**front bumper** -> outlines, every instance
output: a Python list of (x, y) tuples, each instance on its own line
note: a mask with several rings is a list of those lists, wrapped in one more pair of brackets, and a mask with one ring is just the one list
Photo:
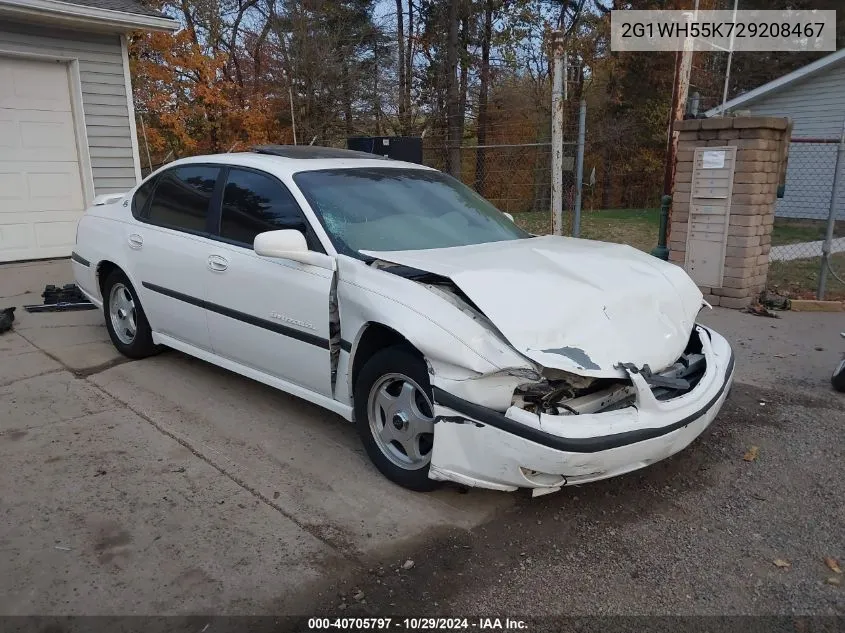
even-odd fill
[(715, 417), (727, 396), (733, 377), (734, 359), (729, 343), (713, 330), (697, 325), (695, 329), (701, 341), (706, 364), (705, 374), (693, 389), (674, 399), (658, 401), (640, 374), (630, 374), (636, 393), (636, 403), (629, 407), (601, 413), (574, 415), (534, 414), (512, 405), (504, 414), (459, 398), (438, 388), (434, 389), (436, 423), (430, 473), (431, 479), (455, 481), (466, 485), (502, 490), (533, 487), (535, 495), (555, 491), (561, 487), (608, 478), (641, 468), (679, 452), (701, 434)]

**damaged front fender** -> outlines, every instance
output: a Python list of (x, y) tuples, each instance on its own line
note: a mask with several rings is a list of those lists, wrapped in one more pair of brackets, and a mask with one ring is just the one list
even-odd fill
[[(458, 307), (440, 293), (433, 292), (424, 285), (370, 266), (359, 260), (342, 255), (337, 257), (338, 273), (337, 295), (342, 338), (351, 342), (350, 354), (354, 358), (359, 343), (367, 327), (376, 323), (398, 332), (422, 353), (428, 365), (432, 384), (445, 386), (475, 398), (499, 410), (505, 409), (516, 386), (531, 376), (539, 377), (538, 368), (515, 350), (491, 329), (484, 319)], [(351, 375), (349, 370), (349, 396), (352, 392)]]

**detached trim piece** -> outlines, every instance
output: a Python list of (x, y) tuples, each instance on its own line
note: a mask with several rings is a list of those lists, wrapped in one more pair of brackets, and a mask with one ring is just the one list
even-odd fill
[(72, 252), (71, 257), (72, 260), (86, 267), (90, 267), (90, 262), (86, 259), (82, 257), (75, 252)]
[(143, 287), (152, 291), (172, 298), (260, 328), (265, 329), (290, 338), (328, 350), (330, 349), (329, 340), (316, 335), (301, 331), (276, 322), (267, 320), (197, 298), (147, 282), (142, 282)]
[(435, 386), (433, 392), (435, 402), (463, 414), (472, 421), (476, 420), (522, 438), (553, 449), (573, 453), (594, 453), (621, 447), (662, 436), (684, 427), (696, 420), (713, 407), (724, 392), (734, 369), (734, 356), (732, 351), (723, 382), (717, 393), (701, 409), (670, 425), (657, 428), (646, 428), (609, 435), (589, 438), (567, 438), (551, 434), (539, 429), (524, 425), (498, 412), (455, 396)]

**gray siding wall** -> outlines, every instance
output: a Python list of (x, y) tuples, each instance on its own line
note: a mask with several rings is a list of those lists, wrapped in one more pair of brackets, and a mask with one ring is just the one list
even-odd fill
[[(742, 104), (737, 109), (749, 109), (752, 115), (787, 117), (793, 121), (793, 138), (815, 138), (838, 139), (845, 119), (845, 62), (841, 62), (806, 79), (764, 96), (748, 105)], [(828, 216), (832, 192), (836, 147), (832, 144), (791, 143), (784, 199), (778, 201), (776, 216), (825, 220)], [(845, 219), (845, 186), (837, 195), (836, 213), (837, 219)], [(845, 164), (839, 164), (840, 178), (845, 179)]]
[(78, 58), (85, 121), (96, 195), (125, 191), (135, 186), (136, 179), (120, 40), (118, 34), (99, 34), (6, 22), (0, 23), (0, 50)]
[(792, 84), (782, 89), (764, 96), (748, 105), (740, 105), (737, 109), (749, 109), (753, 115), (770, 116), (786, 116), (793, 120), (793, 137), (839, 137), (845, 115), (845, 60), (810, 77)]

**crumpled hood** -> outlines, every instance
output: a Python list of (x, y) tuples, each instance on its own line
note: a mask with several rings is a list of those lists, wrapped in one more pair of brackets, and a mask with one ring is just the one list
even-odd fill
[(628, 246), (557, 236), (542, 237), (440, 249), (382, 252), (369, 251), (364, 254), (450, 278), (476, 305), (518, 351), (542, 366), (594, 377), (617, 377), (625, 374), (615, 366), (620, 363), (648, 364), (655, 371), (671, 365), (683, 352), (704, 297), (683, 269)]

